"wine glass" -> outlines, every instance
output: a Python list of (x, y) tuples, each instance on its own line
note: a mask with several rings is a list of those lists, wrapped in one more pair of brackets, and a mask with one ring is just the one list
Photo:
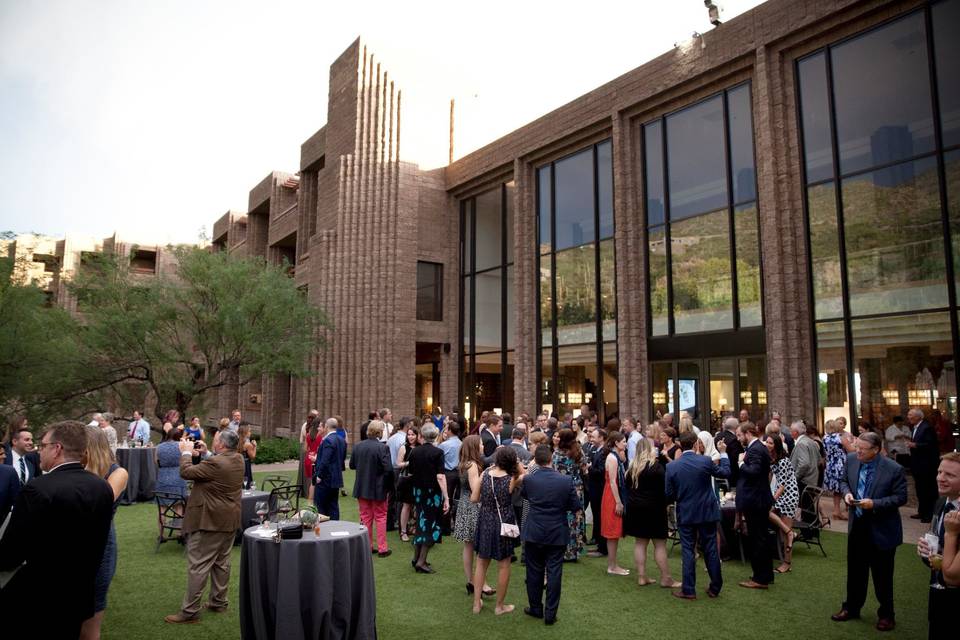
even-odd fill
[(261, 528), (267, 528), (264, 521), (269, 512), (268, 504), (267, 501), (257, 501), (255, 505), (255, 511), (256, 515), (260, 518)]
[(283, 499), (278, 502), (278, 511), (283, 515), (283, 519), (286, 520), (288, 515), (293, 509), (291, 502), (287, 499)]

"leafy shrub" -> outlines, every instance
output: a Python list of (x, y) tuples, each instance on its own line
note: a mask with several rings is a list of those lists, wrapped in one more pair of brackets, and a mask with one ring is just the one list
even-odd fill
[(298, 460), (300, 455), (299, 444), (299, 440), (294, 438), (288, 438), (273, 437), (269, 438), (259, 438), (256, 458), (254, 462), (257, 464), (264, 464), (282, 462), (290, 460)]

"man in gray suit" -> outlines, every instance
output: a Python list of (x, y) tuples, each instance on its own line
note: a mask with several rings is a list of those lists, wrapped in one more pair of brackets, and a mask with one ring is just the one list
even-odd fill
[(807, 486), (818, 486), (819, 468), (821, 460), (820, 448), (811, 436), (811, 431), (815, 433), (817, 428), (813, 425), (808, 426), (801, 420), (791, 423), (790, 430), (794, 440), (794, 446), (789, 459), (795, 470), (798, 484), (798, 491), (801, 497), (802, 520), (807, 524), (811, 524), (808, 520), (813, 517), (813, 504), (808, 494), (803, 493)]
[(526, 465), (532, 456), (527, 447), (526, 442), (526, 425), (521, 422), (513, 427), (512, 432), (512, 439), (509, 445), (514, 448), (520, 463)]

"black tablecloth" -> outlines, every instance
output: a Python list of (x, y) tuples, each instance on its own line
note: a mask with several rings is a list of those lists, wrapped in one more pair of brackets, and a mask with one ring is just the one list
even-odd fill
[(250, 524), (251, 520), (260, 518), (256, 514), (256, 502), (261, 501), (267, 501), (269, 497), (269, 492), (254, 490), (245, 490), (242, 492), (241, 505), (241, 524), (236, 536), (236, 544), (241, 544), (243, 537), (243, 532)]
[(151, 447), (143, 448), (118, 448), (116, 452), (117, 461), (120, 466), (127, 470), (129, 477), (126, 489), (120, 499), (120, 503), (127, 505), (142, 501), (148, 501), (153, 499), (157, 476), (156, 455), (156, 448)]
[(329, 521), (321, 524), (319, 539), (311, 530), (305, 530), (301, 540), (285, 540), (279, 543), (254, 535), (255, 526), (244, 531), (240, 580), (240, 619), (241, 637), (246, 640), (291, 639), (371, 639), (376, 637), (375, 590), (372, 558), (365, 526), (345, 521)]

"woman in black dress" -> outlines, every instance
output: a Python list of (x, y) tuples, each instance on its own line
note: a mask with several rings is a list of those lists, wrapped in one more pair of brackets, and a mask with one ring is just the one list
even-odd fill
[(522, 478), (523, 468), (518, 462), (516, 450), (511, 446), (497, 448), (494, 454), (494, 464), (483, 473), (477, 486), (472, 489), (471, 501), (479, 504), (475, 547), (478, 557), (473, 581), (474, 587), (474, 614), (482, 610), (482, 590), (475, 587), (485, 585), (486, 572), (492, 559), (496, 560), (498, 568), (497, 601), (494, 614), (499, 615), (511, 612), (515, 607), (504, 602), (509, 583), (512, 553), (520, 540), (501, 536), (501, 523), (517, 524), (510, 494)]
[(678, 588), (682, 585), (672, 578), (667, 560), (667, 506), (665, 494), (665, 467), (657, 460), (657, 454), (649, 439), (641, 438), (637, 444), (635, 456), (626, 473), (625, 484), (627, 488), (626, 508), (623, 521), (623, 534), (636, 537), (634, 554), (639, 586), (650, 585), (656, 581), (646, 577), (645, 568), (648, 542), (653, 541), (655, 559), (660, 571), (660, 585), (665, 588)]
[(436, 573), (427, 561), (428, 552), (433, 545), (442, 542), (441, 531), (441, 518), (449, 509), (449, 501), (444, 470), (444, 456), (442, 451), (434, 445), (439, 433), (438, 429), (431, 424), (421, 428), (420, 435), (423, 445), (412, 449), (407, 460), (416, 512), (416, 530), (413, 540), (415, 553), (411, 563), (418, 573)]
[(406, 433), (404, 444), (400, 446), (397, 456), (397, 468), (401, 470), (395, 500), (402, 505), (400, 515), (400, 539), (405, 542), (409, 541), (408, 529), (409, 519), (412, 512), (414, 502), (412, 484), (408, 467), (410, 454), (420, 443), (420, 430), (410, 419), (403, 427)]
[(675, 460), (680, 456), (681, 452), (680, 446), (675, 441), (677, 434), (676, 430), (672, 427), (665, 427), (660, 434), (661, 451), (659, 459), (663, 466)]

